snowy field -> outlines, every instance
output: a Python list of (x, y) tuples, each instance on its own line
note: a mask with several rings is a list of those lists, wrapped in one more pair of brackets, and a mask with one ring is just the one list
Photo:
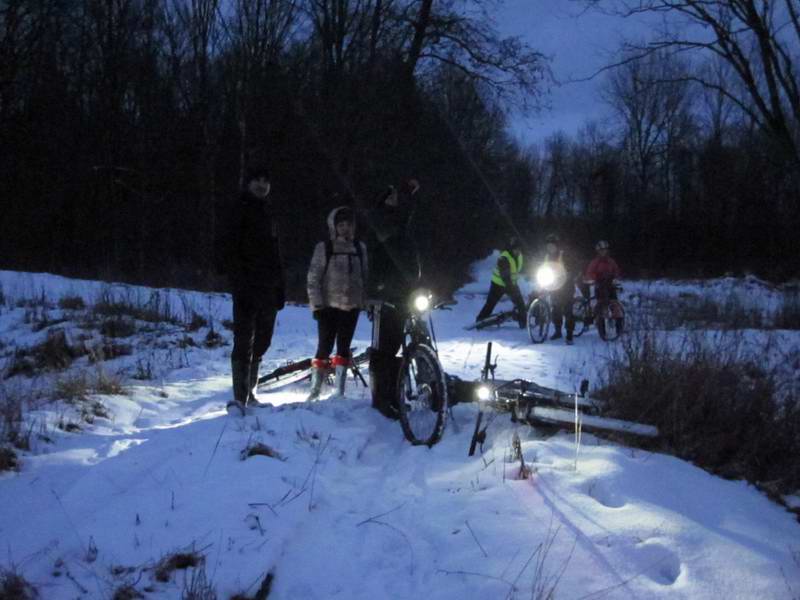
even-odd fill
[[(797, 599), (800, 595), (800, 525), (796, 517), (744, 482), (723, 480), (674, 457), (624, 447), (584, 433), (579, 448), (571, 431), (549, 436), (528, 426), (514, 426), (505, 414), (493, 419), (482, 456), (466, 456), (477, 410), (474, 404), (457, 404), (442, 441), (431, 449), (408, 445), (398, 425), (370, 408), (368, 391), (351, 383), (346, 398), (304, 404), (302, 388), (261, 396), (275, 405), (243, 419), (228, 417), (230, 332), (220, 324), (231, 316), (228, 296), (128, 287), (35, 274), (0, 272), (5, 305), (0, 308), (0, 353), (10, 362), (16, 349), (42, 343), (53, 329), (62, 329), (71, 343), (102, 344), (105, 337), (77, 319), (78, 310), (21, 306), (22, 300), (80, 298), (90, 305), (112, 297), (168, 309), (181, 321), (196, 313), (210, 321), (229, 344), (207, 349), (208, 324), (190, 332), (176, 323), (115, 340), (130, 347), (128, 355), (92, 365), (87, 355), (77, 358), (67, 373), (106, 374), (122, 380), (126, 394), (96, 396), (109, 411), (87, 423), (70, 403), (41, 401), (67, 374), (16, 375), (2, 382), (3, 397), (25, 398), (34, 408), (25, 414), (32, 450), (20, 453), (20, 472), (0, 474), (0, 566), (24, 576), (45, 599), (112, 598), (122, 590), (135, 590), (147, 598), (253, 598), (271, 573), (271, 599), (342, 599), (650, 598)], [(475, 267), (476, 282), (458, 292), (454, 309), (434, 314), (441, 359), (446, 371), (466, 379), (478, 378), (488, 340), (495, 342), (499, 378), (522, 377), (570, 392), (586, 377), (596, 385), (614, 348), (590, 330), (569, 347), (557, 341), (534, 346), (514, 324), (482, 332), (464, 331), (484, 302), (493, 256)], [(625, 299), (632, 311), (654, 297), (738, 299), (741, 304), (775, 316), (781, 292), (752, 279), (707, 282), (625, 282)], [(282, 312), (262, 371), (313, 354), (317, 327), (306, 306), (289, 306)], [(774, 339), (775, 361), (799, 345), (797, 331), (749, 331), (751, 339)], [(519, 463), (509, 461), (513, 433), (521, 436), (524, 458), (534, 471), (529, 479), (519, 479)], [(156, 575), (176, 552), (203, 558), (197, 567)], [(361, 350), (369, 344), (370, 323), (362, 317), (353, 344)], [(261, 443), (279, 455), (242, 458), (244, 450)], [(217, 595), (199, 595), (204, 579)]]

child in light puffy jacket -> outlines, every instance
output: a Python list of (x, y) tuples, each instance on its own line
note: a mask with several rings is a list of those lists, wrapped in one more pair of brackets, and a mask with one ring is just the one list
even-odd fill
[[(312, 379), (309, 402), (318, 399), (325, 375), (331, 366), (335, 369), (336, 393), (343, 396), (348, 366), (351, 362), (350, 346), (360, 312), (366, 303), (367, 259), (366, 246), (355, 238), (355, 215), (352, 209), (346, 206), (340, 206), (331, 211), (328, 217), (330, 240), (318, 243), (315, 247), (307, 277), (307, 287), (310, 307), (318, 325), (318, 346), (312, 365)], [(337, 354), (329, 358), (335, 344)]]

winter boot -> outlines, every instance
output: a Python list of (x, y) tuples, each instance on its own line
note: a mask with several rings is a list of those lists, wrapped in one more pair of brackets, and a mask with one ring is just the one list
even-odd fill
[(244, 416), (248, 398), (249, 372), (249, 364), (243, 361), (232, 359), (231, 364), (233, 400), (227, 403), (228, 410), (237, 410)]
[(372, 407), (389, 419), (398, 419), (397, 396), (397, 382), (402, 358), (387, 354), (371, 347), (369, 362), (369, 380), (372, 399)]
[(260, 359), (252, 361), (249, 370), (249, 381), (247, 406), (260, 407), (268, 407), (273, 406), (269, 403), (260, 401), (257, 391), (259, 372), (261, 361)]
[(335, 387), (336, 391), (335, 394), (340, 397), (344, 397), (348, 369), (350, 365), (350, 360), (347, 358), (339, 355), (335, 355), (331, 362), (335, 369)]
[(258, 400), (256, 396), (256, 386), (257, 388), (259, 370), (261, 361), (255, 359), (251, 362), (248, 374), (248, 394), (247, 405), (254, 405), (258, 404)]
[(567, 345), (573, 345), (573, 332), (572, 330), (568, 330), (567, 332), (565, 341)]
[(318, 400), (321, 390), (322, 385), (327, 374), (329, 366), (329, 361), (326, 359), (320, 359), (314, 358), (312, 360), (311, 383), (311, 388), (308, 397), (306, 398), (306, 402), (313, 402)]

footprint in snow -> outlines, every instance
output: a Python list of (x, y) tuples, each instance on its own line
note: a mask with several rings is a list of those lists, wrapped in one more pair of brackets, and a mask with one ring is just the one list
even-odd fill
[(596, 480), (589, 482), (588, 486), (587, 493), (600, 504), (608, 508), (623, 508), (626, 504), (624, 499), (612, 489), (603, 481)]
[(670, 549), (657, 542), (646, 541), (636, 545), (635, 558), (636, 562), (641, 565), (643, 574), (651, 579), (657, 584), (666, 586), (675, 584), (682, 571), (682, 565), (678, 556)]

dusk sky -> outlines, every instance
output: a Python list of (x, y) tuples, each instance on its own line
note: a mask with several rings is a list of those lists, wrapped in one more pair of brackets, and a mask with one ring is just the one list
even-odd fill
[(521, 36), (535, 49), (552, 57), (551, 68), (558, 85), (553, 85), (549, 98), (550, 109), (526, 118), (517, 116), (512, 118), (512, 131), (524, 145), (540, 143), (549, 135), (559, 130), (573, 135), (589, 119), (602, 119), (610, 111), (599, 94), (604, 77), (602, 73), (590, 81), (573, 81), (587, 78), (611, 61), (624, 38), (645, 39), (653, 28), (654, 20), (617, 18), (601, 14), (596, 11), (584, 11), (582, 3), (569, 0), (506, 0), (496, 15), (498, 29), (505, 35)]

